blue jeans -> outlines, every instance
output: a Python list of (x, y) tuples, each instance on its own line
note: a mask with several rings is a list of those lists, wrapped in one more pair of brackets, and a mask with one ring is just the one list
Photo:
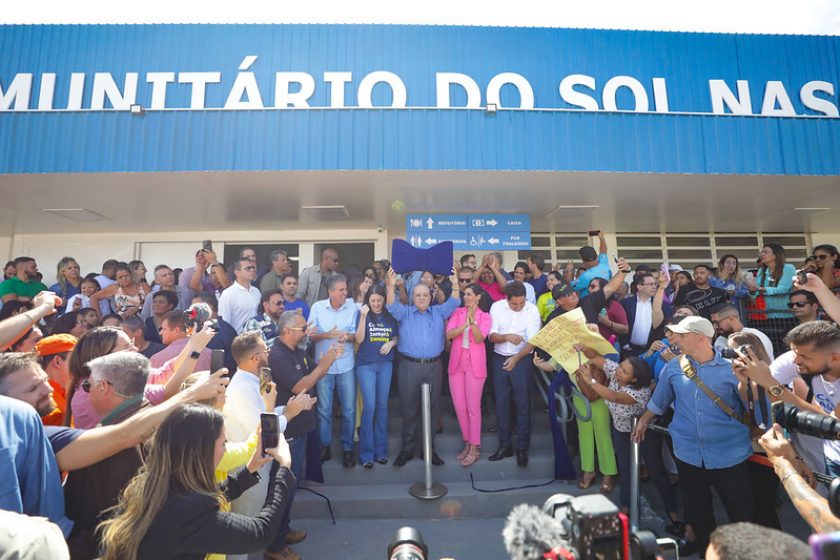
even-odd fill
[(328, 374), (319, 381), (316, 386), (318, 402), (316, 406), (321, 444), (326, 447), (330, 446), (332, 441), (332, 422), (333, 394), (337, 388), (341, 409), (342, 420), (341, 435), (342, 451), (352, 451), (354, 446), (356, 388), (354, 370), (350, 370), (339, 374)]
[(361, 392), (363, 403), (360, 427), (360, 447), (359, 458), (361, 463), (371, 462), (375, 459), (387, 457), (388, 429), (388, 399), (392, 375), (392, 361), (365, 364), (356, 366), (356, 374)]

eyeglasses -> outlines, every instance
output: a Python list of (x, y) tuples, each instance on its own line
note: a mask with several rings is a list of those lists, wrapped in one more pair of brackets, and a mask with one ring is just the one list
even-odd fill
[(373, 274), (365, 274), (365, 277), (370, 279), (374, 279), (375, 277), (375, 275)]
[[(85, 393), (90, 393), (91, 389), (94, 384), (91, 381), (89, 377), (82, 382), (81, 387)], [(112, 385), (110, 381), (104, 380), (100, 380), (96, 383), (101, 382), (105, 383), (109, 385)]]
[(472, 279), (470, 278), (465, 278), (467, 279), (462, 278), (458, 278), (458, 282), (461, 283), (468, 283), (472, 281)]
[(808, 302), (789, 302), (787, 305), (789, 309), (798, 308), (803, 308), (809, 304)]
[(269, 300), (269, 303), (272, 305), (279, 306), (283, 306), (285, 305), (285, 301), (284, 300), (274, 301)]

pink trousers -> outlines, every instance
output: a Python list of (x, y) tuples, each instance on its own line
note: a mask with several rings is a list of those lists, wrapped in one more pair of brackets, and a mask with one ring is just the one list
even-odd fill
[(454, 373), (449, 374), (450, 392), (464, 441), (477, 446), (481, 445), (481, 395), (486, 378), (479, 378), (474, 375), (469, 351), (462, 351)]

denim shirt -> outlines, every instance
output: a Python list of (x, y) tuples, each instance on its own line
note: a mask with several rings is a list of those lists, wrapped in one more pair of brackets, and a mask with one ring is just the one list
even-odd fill
[[(675, 414), (669, 428), (677, 458), (693, 466), (711, 469), (732, 467), (746, 460), (752, 452), (748, 428), (728, 415), (717, 405), (691, 380), (682, 371), (679, 359), (671, 359), (661, 373), (653, 395), (647, 406), (648, 410), (658, 415), (663, 414), (673, 402)], [(738, 381), (733, 372), (730, 363), (716, 352), (712, 361), (701, 364), (689, 358), (697, 372), (697, 376), (737, 414), (743, 414), (745, 407), (738, 391)]]
[[(330, 332), (334, 328), (349, 335), (348, 342), (344, 343), (344, 353), (332, 363), (327, 374), (340, 374), (354, 369), (354, 338), (358, 321), (358, 308), (352, 299), (347, 298), (344, 304), (337, 310), (332, 308), (329, 299), (317, 301), (312, 305), (310, 312), (309, 323), (315, 325), (320, 333)], [(338, 341), (330, 338), (325, 338), (315, 343), (315, 353), (316, 363), (320, 362), (321, 357), (329, 351), (330, 346)]]
[(428, 359), (438, 357), (443, 351), (445, 322), (460, 304), (460, 298), (451, 297), (442, 304), (429, 307), (425, 312), (420, 312), (414, 304), (406, 305), (397, 301), (387, 306), (388, 310), (397, 321), (399, 325), (399, 333), (398, 348), (399, 352), (408, 356), (419, 359)]
[(0, 484), (0, 509), (46, 518), (60, 527), (66, 538), (72, 529), (72, 521), (66, 517), (64, 495), (61, 484), (61, 476), (53, 450), (35, 409), (30, 404), (0, 395), (0, 463), (4, 472)]

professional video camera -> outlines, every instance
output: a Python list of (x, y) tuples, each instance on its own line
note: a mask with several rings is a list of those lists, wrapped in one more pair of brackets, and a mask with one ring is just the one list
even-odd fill
[(840, 422), (837, 418), (814, 412), (801, 410), (795, 406), (780, 402), (772, 404), (771, 414), (775, 422), (790, 432), (795, 432), (823, 439), (840, 439)]
[(402, 527), (397, 532), (394, 538), (388, 547), (388, 556), (389, 560), (427, 560), (428, 556), (428, 548), (425, 543), (421, 533), (416, 529), (412, 527)]
[(657, 546), (655, 534), (646, 531), (630, 534), (628, 519), (609, 499), (600, 494), (575, 497), (563, 494), (556, 494), (548, 499), (541, 510), (534, 506), (522, 504), (514, 508), (509, 515), (503, 533), (506, 550), (514, 560), (548, 559), (563, 560), (646, 560), (656, 558)]

